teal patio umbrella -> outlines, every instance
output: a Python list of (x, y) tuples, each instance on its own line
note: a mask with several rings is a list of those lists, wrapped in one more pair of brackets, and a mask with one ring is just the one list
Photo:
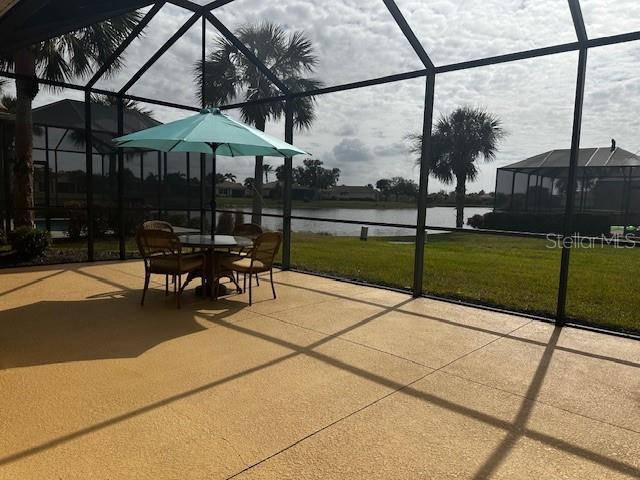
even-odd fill
[(305, 151), (254, 128), (237, 121), (226, 115), (216, 108), (202, 110), (199, 114), (187, 118), (115, 138), (114, 141), (118, 147), (131, 147), (158, 150), (166, 152), (186, 152), (212, 154), (228, 156), (266, 156), (289, 157), (300, 154), (309, 154)]
[[(308, 155), (305, 151), (252, 127), (237, 121), (226, 115), (217, 108), (203, 110), (198, 114), (186, 118), (112, 139), (118, 147), (129, 148), (140, 148), (170, 152), (184, 152), (213, 154), (214, 158), (213, 173), (213, 194), (215, 198), (215, 155), (232, 156), (263, 156), (292, 157), (299, 154)], [(215, 203), (211, 201), (212, 219), (215, 219)]]

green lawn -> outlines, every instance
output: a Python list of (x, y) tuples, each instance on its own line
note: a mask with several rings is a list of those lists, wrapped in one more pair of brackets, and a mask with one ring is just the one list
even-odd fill
[[(553, 317), (555, 312), (561, 250), (550, 248), (547, 240), (475, 234), (452, 233), (429, 236), (425, 254), (424, 292), (440, 296)], [(567, 313), (575, 320), (605, 326), (640, 331), (640, 276), (637, 271), (640, 264), (640, 249), (606, 248), (576, 249), (572, 250), (567, 309)], [(356, 237), (339, 237), (319, 234), (293, 233), (291, 261), (294, 267), (401, 288), (412, 288), (414, 245), (412, 238), (370, 237), (368, 241), (361, 241)], [(83, 261), (86, 257), (86, 242), (55, 242), (45, 262)], [(98, 240), (95, 245), (96, 257), (100, 259), (118, 258), (118, 240)], [(128, 240), (126, 246), (128, 256), (137, 255), (137, 250), (133, 241)]]
[[(549, 316), (555, 313), (561, 250), (550, 248), (547, 240), (472, 234), (453, 233), (430, 236), (425, 253), (425, 272), (423, 290), (430, 294)], [(636, 266), (640, 264), (640, 249), (607, 248), (577, 249), (573, 251), (567, 309), (568, 314), (576, 320), (601, 325), (640, 331), (640, 298), (637, 294), (640, 284)], [(365, 242), (353, 237), (334, 237), (322, 235), (293, 234), (292, 261), (296, 267), (403, 288), (410, 288), (412, 282), (414, 245), (393, 243), (383, 237), (371, 238)]]

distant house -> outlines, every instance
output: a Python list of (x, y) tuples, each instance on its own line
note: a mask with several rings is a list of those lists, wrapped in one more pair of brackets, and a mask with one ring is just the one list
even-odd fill
[(281, 190), (280, 181), (272, 181), (274, 182), (263, 183), (262, 188), (262, 196), (265, 198), (277, 198)]
[(354, 186), (343, 185), (339, 186), (336, 186), (325, 191), (323, 196), (327, 199), (334, 200), (378, 200), (379, 192), (370, 186)]
[(216, 184), (216, 196), (223, 197), (231, 197), (236, 198), (245, 196), (246, 188), (241, 183), (235, 182), (224, 182)]

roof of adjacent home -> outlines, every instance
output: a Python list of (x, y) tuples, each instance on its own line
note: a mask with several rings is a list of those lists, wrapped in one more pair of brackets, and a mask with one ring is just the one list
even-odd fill
[[(37, 125), (79, 130), (85, 130), (85, 117), (84, 102), (68, 99), (64, 99), (33, 109), (33, 123)], [(96, 132), (102, 132), (117, 135), (117, 107), (115, 106), (91, 103), (92, 119), (92, 129)], [(131, 132), (153, 127), (162, 124), (150, 116), (133, 110), (125, 109), (124, 114), (124, 132)]]
[(341, 185), (339, 186), (335, 186), (330, 190), (333, 192), (339, 192), (360, 193), (371, 193), (376, 191), (368, 186), (357, 186)]
[[(635, 154), (621, 148), (610, 149), (612, 147), (599, 147), (595, 148), (584, 148), (579, 150), (578, 163), (578, 167), (590, 168), (603, 167), (627, 167), (640, 166), (640, 157)], [(545, 168), (568, 168), (570, 163), (570, 149), (556, 149), (539, 154), (501, 168), (511, 170), (523, 170)]]

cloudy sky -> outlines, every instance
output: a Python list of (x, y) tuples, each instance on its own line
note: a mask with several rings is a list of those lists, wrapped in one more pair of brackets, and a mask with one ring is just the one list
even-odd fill
[[(439, 75), (436, 81), (436, 117), (462, 105), (482, 106), (500, 117), (508, 133), (493, 164), (483, 165), (479, 179), (468, 187), (470, 191), (493, 190), (496, 168), (552, 148), (569, 148), (577, 61), (577, 52)], [(244, 23), (268, 20), (281, 24), (287, 31), (303, 30), (311, 39), (320, 62), (314, 75), (328, 86), (418, 69), (422, 65), (380, 0), (236, 0), (214, 12), (231, 30)], [(317, 97), (317, 120), (310, 131), (295, 133), (294, 143), (312, 152), (328, 166), (342, 169), (341, 183), (361, 185), (396, 175), (417, 179), (418, 172), (407, 149), (405, 135), (421, 129), (424, 96), (424, 78)], [(398, 5), (436, 65), (440, 65), (576, 40), (566, 0), (397, 0)], [(640, 42), (592, 49), (589, 56), (582, 142), (582, 147), (607, 146), (613, 136), (621, 147), (634, 152), (640, 151), (640, 82), (638, 76), (640, 61)], [(198, 23), (142, 77), (131, 93), (148, 97), (196, 105), (191, 71), (200, 51), (200, 32)], [(101, 88), (118, 89), (191, 14), (170, 4), (152, 22), (145, 37), (135, 42), (126, 53), (127, 69), (99, 83)], [(588, 33), (592, 38), (640, 30), (640, 2), (636, 0), (581, 0)], [(252, 158), (223, 160), (220, 171), (234, 171), (241, 179), (252, 173)], [(181, 117), (185, 112), (152, 106), (155, 116), (163, 122)], [(43, 92), (35, 102), (41, 105), (61, 96)], [(283, 124), (271, 123), (266, 130), (282, 137)], [(216, 34), (211, 26), (206, 35), (210, 45)], [(77, 93), (64, 92), (63, 96), (80, 98)], [(430, 191), (443, 187), (432, 181)]]

